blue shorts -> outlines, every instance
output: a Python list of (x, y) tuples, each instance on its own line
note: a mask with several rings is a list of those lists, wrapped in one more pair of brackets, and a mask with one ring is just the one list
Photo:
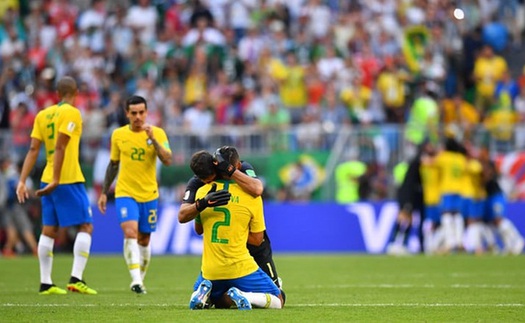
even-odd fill
[(468, 199), (464, 199), (464, 209), (463, 213), (465, 218), (470, 219), (482, 219), (484, 212), (484, 205), (485, 205), (483, 200)]
[[(42, 223), (46, 226), (53, 226), (66, 227), (80, 225), (86, 223), (92, 223), (92, 213), (86, 190), (84, 183), (76, 183), (72, 184), (59, 184), (51, 194), (42, 196), (41, 200), (42, 208)], [(47, 183), (42, 182), (40, 188), (46, 187)]]
[(462, 210), (462, 201), (463, 201), (462, 197), (458, 194), (446, 194), (442, 196), (440, 208), (443, 213), (450, 213), (461, 212)]
[(483, 220), (487, 222), (491, 222), (497, 218), (503, 218), (505, 214), (506, 205), (506, 201), (504, 196), (501, 192), (487, 197), (484, 210)]
[(441, 215), (439, 206), (435, 205), (430, 205), (432, 206), (426, 206), (425, 209), (425, 219), (428, 220), (432, 221), (434, 223), (440, 223), (440, 219)]
[(115, 201), (116, 208), (120, 222), (121, 223), (128, 221), (138, 221), (138, 230), (142, 233), (150, 233), (156, 231), (157, 221), (157, 217), (158, 199), (146, 202), (136, 202), (132, 197), (117, 197)]
[[(256, 271), (250, 274), (236, 279), (216, 280), (210, 280), (212, 284), (212, 290), (210, 296), (211, 303), (214, 303), (222, 297), (231, 287), (235, 287), (242, 291), (260, 293), (268, 293), (277, 296), (280, 294), (280, 290), (266, 273), (262, 269), (258, 268)], [(204, 279), (201, 272), (194, 285), (194, 292)]]

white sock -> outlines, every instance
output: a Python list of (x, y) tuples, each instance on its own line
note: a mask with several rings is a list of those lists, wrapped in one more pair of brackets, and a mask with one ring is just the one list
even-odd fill
[(445, 244), (445, 232), (442, 225), (435, 229), (430, 243), (430, 247), (431, 253), (436, 253), (434, 252), (440, 251)]
[(124, 257), (130, 273), (132, 280), (132, 286), (137, 284), (142, 285), (142, 282), (140, 270), (140, 265), (139, 260), (140, 262), (139, 249), (137, 239), (124, 239)]
[(44, 284), (53, 284), (52, 281), (51, 276), (53, 261), (53, 257), (54, 239), (44, 235), (40, 235), (38, 246), (38, 254), (40, 270), (40, 282)]
[(481, 251), (483, 246), (482, 243), (482, 238), (483, 224), (478, 222), (474, 222), (469, 224), (466, 229), (465, 236), (465, 249), (469, 252), (476, 252)]
[(455, 243), (454, 219), (451, 213), (446, 213), (441, 216), (441, 220), (442, 228), (444, 236), (445, 247), (447, 250), (451, 250), (454, 247)]
[(461, 247), (463, 246), (464, 224), (464, 220), (461, 214), (456, 212), (453, 216), (454, 226), (454, 239), (455, 241), (454, 246), (457, 247)]
[(429, 221), (425, 221), (423, 224), (423, 234), (424, 240), (423, 238), (424, 244), (423, 249), (426, 254), (432, 254), (434, 251), (432, 240), (433, 240), (434, 231), (433, 224)]
[(85, 232), (78, 232), (74, 244), (73, 250), (74, 258), (72, 271), (71, 276), (75, 277), (82, 280), (84, 271), (89, 257), (90, 249), (92, 240), (91, 235)]
[(482, 234), (482, 238), (483, 240), (489, 248), (495, 248), (497, 247), (495, 234), (494, 233), (494, 229), (492, 225), (484, 224), (483, 227)]
[(267, 293), (263, 293), (243, 292), (241, 290), (241, 294), (246, 297), (253, 307), (261, 308), (280, 309), (282, 308), (282, 304), (280, 300), (277, 296)]
[(144, 281), (150, 262), (151, 258), (151, 248), (149, 243), (147, 246), (143, 246), (139, 245), (140, 259), (140, 263), (139, 261), (140, 266), (140, 270), (142, 281)]
[(498, 227), (498, 231), (503, 241), (505, 250), (506, 249), (511, 249), (516, 241), (516, 240), (520, 238), (520, 234), (519, 233), (512, 222), (505, 218), (503, 219), (502, 219), (499, 226)]

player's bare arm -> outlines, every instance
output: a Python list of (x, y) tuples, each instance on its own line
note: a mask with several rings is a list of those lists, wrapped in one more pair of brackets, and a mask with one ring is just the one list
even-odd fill
[(119, 170), (119, 166), (120, 162), (117, 160), (110, 160), (110, 161), (107, 167), (104, 180), (101, 194), (98, 201), (98, 207), (102, 214), (104, 214), (106, 210), (107, 200), (107, 194), (111, 186), (117, 175)]
[(164, 165), (167, 166), (171, 165), (172, 161), (172, 156), (169, 150), (166, 149), (160, 145), (154, 136), (153, 131), (151, 125), (147, 124), (143, 125), (143, 129), (146, 133), (151, 141), (153, 146), (155, 149), (159, 158)]
[(29, 197), (29, 192), (25, 184), (28, 177), (35, 164), (39, 154), (41, 143), (39, 139), (32, 138), (31, 141), (29, 150), (25, 158), (22, 168), (19, 180), (16, 191), (17, 196), (19, 203), (24, 203)]
[(258, 197), (262, 195), (264, 188), (262, 182), (257, 178), (253, 178), (237, 169), (232, 175), (231, 179), (235, 181), (244, 191), (248, 193), (254, 197)]
[(65, 156), (65, 152), (70, 139), (69, 135), (59, 132), (57, 137), (54, 154), (53, 165), (53, 178), (52, 182), (47, 184), (44, 188), (36, 191), (36, 195), (40, 197), (41, 196), (50, 194), (59, 184), (62, 168)]
[(247, 243), (251, 245), (258, 246), (259, 246), (263, 243), (264, 239), (264, 232), (262, 231), (260, 232), (249, 232), (248, 236), (248, 240)]
[(186, 203), (182, 205), (188, 205), (197, 211), (183, 213), (179, 212), (178, 218), (180, 223), (184, 223), (188, 222), (192, 220), (202, 211), (208, 207), (213, 207), (225, 205), (230, 201), (231, 193), (225, 190), (221, 190), (217, 191), (217, 187), (216, 183), (213, 183), (211, 188), (208, 192), (203, 198), (199, 199), (193, 204)]
[(193, 220), (199, 213), (199, 212), (196, 208), (196, 204), (194, 203), (182, 203), (179, 209), (179, 212), (178, 217), (180, 222), (182, 218), (183, 219), (185, 220), (187, 219), (191, 219), (184, 222), (187, 222)]

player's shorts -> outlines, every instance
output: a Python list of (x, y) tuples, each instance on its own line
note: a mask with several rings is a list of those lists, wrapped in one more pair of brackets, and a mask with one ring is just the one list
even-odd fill
[(470, 199), (465, 199), (464, 202), (464, 207), (463, 214), (465, 218), (470, 219), (482, 219), (484, 212), (484, 205), (485, 207), (484, 201), (480, 200)]
[[(92, 223), (92, 213), (86, 190), (84, 183), (75, 183), (71, 184), (59, 184), (51, 194), (42, 196), (41, 200), (42, 208), (42, 223), (46, 226), (57, 226), (64, 227), (80, 225), (86, 223)], [(48, 184), (42, 182), (40, 188), (44, 187)]]
[[(211, 303), (213, 303), (220, 299), (223, 294), (227, 292), (230, 287), (235, 287), (242, 291), (260, 293), (268, 293), (277, 296), (280, 294), (279, 288), (275, 285), (267, 274), (259, 268), (256, 271), (246, 276), (234, 279), (216, 280), (210, 280), (212, 284), (212, 290), (210, 296)], [(194, 292), (204, 279), (201, 272), (198, 277), (194, 285)]]
[(132, 197), (116, 197), (115, 202), (116, 208), (120, 222), (121, 223), (128, 221), (138, 221), (138, 230), (142, 233), (151, 233), (156, 231), (157, 219), (158, 199), (146, 202), (136, 202)]
[(501, 192), (487, 197), (485, 204), (484, 211), (483, 220), (487, 222), (491, 222), (497, 218), (504, 217), (505, 213), (506, 201), (504, 196)]
[(425, 207), (425, 220), (428, 220), (432, 222), (433, 223), (440, 223), (440, 219), (441, 215), (440, 208), (438, 205), (431, 205)]
[(461, 212), (462, 210), (462, 201), (463, 201), (462, 197), (458, 194), (446, 194), (442, 196), (440, 208), (443, 213), (452, 212), (450, 213)]

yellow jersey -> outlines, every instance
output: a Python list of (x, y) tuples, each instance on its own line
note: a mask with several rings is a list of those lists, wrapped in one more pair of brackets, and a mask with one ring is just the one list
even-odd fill
[(476, 87), (477, 94), (486, 97), (490, 97), (494, 95), (495, 88), (498, 81), (502, 79), (503, 75), (508, 69), (507, 63), (503, 57), (497, 55), (490, 58), (481, 57), (476, 60), (474, 66), (474, 76), (477, 78)]
[(439, 169), (435, 165), (422, 163), (420, 167), (420, 172), (422, 181), (424, 202), (425, 206), (434, 206), (439, 205), (441, 198), (441, 194), (439, 186), (439, 179), (440, 181), (439, 173)]
[(466, 173), (467, 161), (465, 156), (461, 153), (446, 151), (439, 153), (435, 160), (436, 166), (439, 170), (440, 182), (440, 192), (444, 195), (456, 194), (463, 195), (463, 189)]
[[(258, 265), (250, 254), (246, 246), (249, 232), (263, 232), (265, 228), (262, 197), (254, 197), (243, 191), (234, 181), (217, 181), (217, 190), (226, 189), (232, 194), (228, 205), (211, 208), (207, 208), (200, 213), (200, 221), (203, 227), (203, 248), (201, 272), (204, 278), (212, 280), (227, 279), (233, 279), (245, 276), (254, 272), (258, 269)], [(196, 194), (196, 199), (203, 198), (211, 188), (211, 183), (200, 187)]]
[(484, 184), (482, 176), (482, 164), (478, 160), (472, 159), (467, 160), (467, 172), (465, 178), (464, 188), (463, 195), (464, 197), (476, 200), (480, 200), (485, 198), (485, 193)]
[[(131, 197), (138, 202), (147, 202), (155, 199), (159, 196), (156, 172), (157, 153), (151, 141), (148, 137), (145, 131), (137, 132), (133, 132), (128, 125), (113, 130), (111, 138), (111, 149), (110, 160), (120, 162), (118, 178), (116, 183), (115, 194), (116, 197)], [(159, 145), (171, 152), (167, 136), (163, 129), (153, 126), (152, 129), (154, 136)]]
[(79, 160), (79, 150), (80, 140), (82, 133), (82, 119), (80, 111), (71, 105), (66, 103), (59, 103), (59, 104), (48, 107), (40, 111), (35, 118), (31, 137), (36, 139), (44, 143), (46, 156), (46, 165), (42, 174), (41, 181), (45, 183), (50, 183), (53, 179), (53, 174), (54, 154), (56, 145), (56, 141), (59, 133), (67, 135), (70, 139), (65, 151), (64, 159), (60, 177), (59, 184), (68, 184), (86, 182), (81, 170)]

